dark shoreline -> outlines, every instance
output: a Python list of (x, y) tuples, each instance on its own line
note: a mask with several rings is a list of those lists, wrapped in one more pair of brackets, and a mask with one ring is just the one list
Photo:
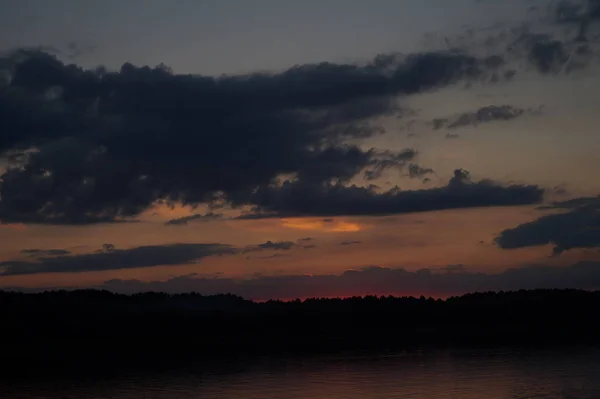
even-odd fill
[(470, 294), (445, 300), (414, 298), (375, 297), (256, 303), (229, 295), (206, 297), (199, 295), (172, 295), (153, 293), (128, 296), (96, 291), (51, 292), (36, 294), (0, 293), (0, 337), (2, 344), (2, 367), (4, 375), (98, 371), (118, 372), (122, 370), (173, 368), (202, 363), (213, 364), (217, 362), (236, 363), (254, 359), (351, 353), (378, 354), (456, 349), (520, 349), (527, 351), (547, 348), (564, 349), (600, 346), (600, 324), (596, 319), (600, 303), (600, 292), (568, 290), (537, 290), (500, 293)]

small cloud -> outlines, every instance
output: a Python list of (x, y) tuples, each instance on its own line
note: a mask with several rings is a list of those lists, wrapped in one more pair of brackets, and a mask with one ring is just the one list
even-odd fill
[(354, 241), (345, 241), (340, 243), (340, 245), (346, 246), (349, 245), (354, 245), (363, 243), (360, 241), (356, 241), (356, 240)]
[(302, 238), (298, 239), (298, 242), (306, 242), (311, 241), (314, 239), (311, 237), (304, 237), (306, 238)]
[[(507, 121), (515, 119), (527, 114), (532, 115), (539, 115), (543, 107), (525, 109), (521, 108), (517, 108), (510, 105), (489, 105), (481, 108), (473, 112), (468, 112), (445, 118), (437, 118), (432, 120), (431, 124), (434, 130), (438, 130), (443, 128), (452, 129), (469, 126), (477, 126), (481, 124), (497, 121)], [(447, 135), (446, 138), (456, 138)]]
[(196, 221), (210, 221), (217, 220), (223, 218), (223, 214), (211, 212), (204, 214), (196, 214), (184, 217), (173, 219), (166, 222), (165, 221), (165, 225), (175, 226), (179, 226), (188, 225), (189, 222)]
[(430, 168), (425, 168), (420, 166), (416, 164), (410, 164), (408, 167), (409, 176), (411, 179), (414, 178), (421, 178), (426, 175), (434, 173), (434, 170)]
[(242, 253), (254, 252), (266, 250), (282, 250), (286, 251), (289, 250), (297, 244), (290, 241), (281, 241), (279, 242), (267, 241), (261, 244), (249, 246), (243, 249)]
[(45, 256), (56, 256), (67, 255), (71, 253), (70, 251), (63, 249), (24, 249), (19, 252), (22, 254), (28, 255), (32, 257)]
[(98, 251), (101, 252), (107, 253), (115, 251), (116, 249), (115, 245), (110, 243), (105, 243), (104, 245), (103, 243), (101, 250)]

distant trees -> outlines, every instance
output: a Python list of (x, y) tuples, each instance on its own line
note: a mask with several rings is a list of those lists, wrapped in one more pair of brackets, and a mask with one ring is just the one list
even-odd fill
[(350, 350), (393, 350), (420, 347), (470, 345), (572, 344), (595, 343), (600, 335), (600, 326), (591, 315), (600, 307), (600, 293), (572, 290), (546, 290), (474, 293), (445, 299), (381, 296), (338, 298), (313, 298), (286, 302), (274, 300), (257, 303), (233, 295), (169, 294), (152, 292), (129, 295), (116, 294), (106, 291), (78, 290), (74, 291), (56, 291), (33, 294), (0, 291), (0, 341), (11, 344), (3, 346), (3, 356), (53, 359), (57, 361), (112, 359), (143, 359), (151, 361), (189, 357)]

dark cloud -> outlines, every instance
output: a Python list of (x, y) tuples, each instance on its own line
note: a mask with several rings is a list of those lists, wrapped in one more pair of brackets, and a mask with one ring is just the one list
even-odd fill
[(489, 105), (481, 108), (476, 111), (464, 113), (451, 118), (438, 118), (433, 120), (432, 125), (435, 131), (442, 128), (451, 129), (468, 126), (477, 126), (481, 124), (497, 121), (506, 121), (518, 118), (526, 114), (533, 114), (537, 112), (533, 109), (516, 108), (509, 105), (502, 105), (498, 106), (494, 105)]
[(360, 244), (363, 242), (359, 241), (353, 240), (355, 241), (344, 241), (339, 244), (343, 246), (344, 246)]
[(267, 242), (256, 245), (246, 247), (243, 251), (244, 253), (249, 252), (253, 252), (267, 250), (289, 250), (297, 244), (289, 241), (282, 241), (278, 242), (266, 241)]
[(600, 34), (598, 12), (598, 0), (560, 0), (546, 2), (543, 7), (530, 7), (525, 19), (519, 23), (499, 23), (486, 27), (467, 27), (459, 34), (454, 37), (445, 38), (449, 47), (460, 49), (480, 50), (484, 54), (493, 54), (486, 58), (488, 68), (495, 71), (489, 79), (493, 83), (502, 80), (511, 81), (518, 71), (532, 71), (546, 75), (567, 74), (589, 67), (598, 60), (597, 54), (600, 49)]
[(461, 136), (457, 134), (447, 133), (445, 137), (447, 139), (457, 139)]
[(286, 254), (277, 253), (271, 255), (260, 257), (257, 259), (262, 259), (266, 260), (271, 259), (275, 259), (284, 257), (288, 257), (290, 255)]
[(34, 257), (45, 256), (52, 256), (69, 255), (71, 252), (67, 250), (63, 249), (24, 249), (19, 252), (23, 254)]
[(543, 199), (543, 190), (537, 186), (525, 185), (517, 185), (503, 186), (491, 180), (472, 181), (467, 171), (456, 170), (454, 176), (445, 187), (408, 191), (403, 191), (396, 187), (385, 192), (380, 192), (374, 187), (345, 186), (338, 183), (324, 183), (318, 184), (299, 181), (286, 181), (280, 186), (263, 187), (252, 194), (246, 203), (255, 205), (254, 212), (248, 217), (299, 216), (373, 215), (378, 215), (489, 206), (501, 206), (535, 204)]
[(581, 262), (569, 267), (552, 267), (534, 266), (508, 270), (498, 274), (470, 272), (463, 268), (452, 266), (446, 271), (434, 271), (426, 269), (415, 271), (377, 267), (348, 271), (340, 275), (314, 275), (258, 276), (252, 279), (238, 280), (223, 278), (205, 278), (198, 276), (185, 276), (172, 279), (168, 281), (144, 282), (136, 280), (112, 280), (97, 288), (126, 293), (145, 291), (156, 291), (176, 293), (196, 291), (205, 294), (233, 293), (247, 298), (259, 300), (274, 298), (292, 299), (290, 298), (346, 296), (372, 294), (421, 295), (446, 296), (472, 292), (551, 288), (564, 288), (597, 289), (600, 285), (600, 262)]
[(407, 162), (413, 160), (417, 156), (417, 152), (412, 149), (406, 149), (398, 153), (383, 153), (380, 155), (387, 155), (387, 160), (382, 156), (368, 169), (364, 171), (364, 178), (367, 180), (375, 180), (381, 177), (386, 170), (394, 168), (403, 168)]
[(463, 52), (452, 51), (423, 53), (404, 56), (394, 54), (379, 56), (366, 65), (323, 63), (297, 66), (279, 73), (213, 77), (175, 74), (167, 66), (139, 67), (126, 63), (116, 72), (100, 68), (88, 70), (73, 64), (65, 64), (50, 54), (37, 50), (19, 50), (0, 57), (0, 67), (7, 78), (0, 86), (0, 118), (3, 122), (0, 154), (35, 149), (2, 175), (0, 217), (3, 221), (76, 224), (112, 221), (137, 215), (158, 201), (195, 205), (214, 201), (237, 202), (259, 188), (266, 188), (281, 176), (295, 175), (305, 185), (319, 184), (335, 180), (345, 183), (364, 171), (367, 178), (376, 178), (383, 170), (404, 165), (414, 154), (407, 151), (399, 153), (362, 149), (345, 141), (381, 133), (381, 129), (372, 123), (376, 118), (397, 112), (397, 95), (407, 95), (465, 80), (481, 79), (490, 69), (484, 61)]
[(106, 244), (103, 244), (101, 250), (100, 248), (99, 252), (112, 252), (116, 250), (116, 248), (114, 244), (108, 243), (104, 243)]
[(497, 245), (504, 249), (512, 249), (552, 244), (553, 248), (553, 254), (558, 255), (567, 250), (577, 248), (587, 248), (600, 247), (600, 197), (593, 197), (589, 198), (579, 198), (562, 202), (558, 202), (546, 208), (563, 209), (570, 209), (565, 213), (547, 215), (528, 223), (522, 224), (514, 228), (504, 230), (496, 239)]
[(576, 29), (576, 40), (581, 41), (587, 41), (591, 38), (589, 36), (592, 25), (600, 20), (600, 1), (596, 0), (561, 0), (554, 5), (553, 10), (556, 22), (562, 24), (574, 26)]
[(420, 165), (414, 164), (410, 164), (407, 169), (408, 169), (408, 174), (410, 178), (421, 178), (429, 174), (435, 173), (433, 169), (421, 167)]
[(103, 249), (99, 252), (66, 256), (40, 257), (32, 261), (10, 261), (0, 262), (1, 276), (45, 273), (70, 273), (137, 268), (164, 265), (173, 265), (189, 263), (208, 256), (234, 253), (235, 249), (228, 245), (218, 244), (188, 244), (182, 243), (180, 244), (142, 246), (129, 249), (116, 249), (110, 244), (105, 245)]
[(189, 222), (194, 221), (210, 221), (217, 220), (223, 218), (223, 214), (216, 213), (212, 212), (209, 212), (205, 214), (196, 214), (184, 217), (173, 219), (166, 222), (165, 221), (165, 225), (178, 226), (184, 225), (188, 225)]

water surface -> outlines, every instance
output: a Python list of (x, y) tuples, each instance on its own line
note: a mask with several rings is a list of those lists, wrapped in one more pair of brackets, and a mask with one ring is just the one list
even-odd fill
[(222, 361), (217, 364), (171, 369), (167, 371), (114, 373), (110, 370), (94, 375), (72, 375), (59, 378), (31, 378), (0, 382), (0, 397), (10, 399), (52, 399), (57, 398), (98, 399), (103, 398), (126, 399), (208, 399), (212, 398), (341, 399), (408, 398), (414, 399), (449, 398), (474, 399), (556, 399), (560, 398), (585, 399), (600, 398), (600, 349), (564, 350), (501, 350), (445, 351), (378, 356), (370, 355), (334, 356), (306, 358), (266, 359), (243, 363)]

